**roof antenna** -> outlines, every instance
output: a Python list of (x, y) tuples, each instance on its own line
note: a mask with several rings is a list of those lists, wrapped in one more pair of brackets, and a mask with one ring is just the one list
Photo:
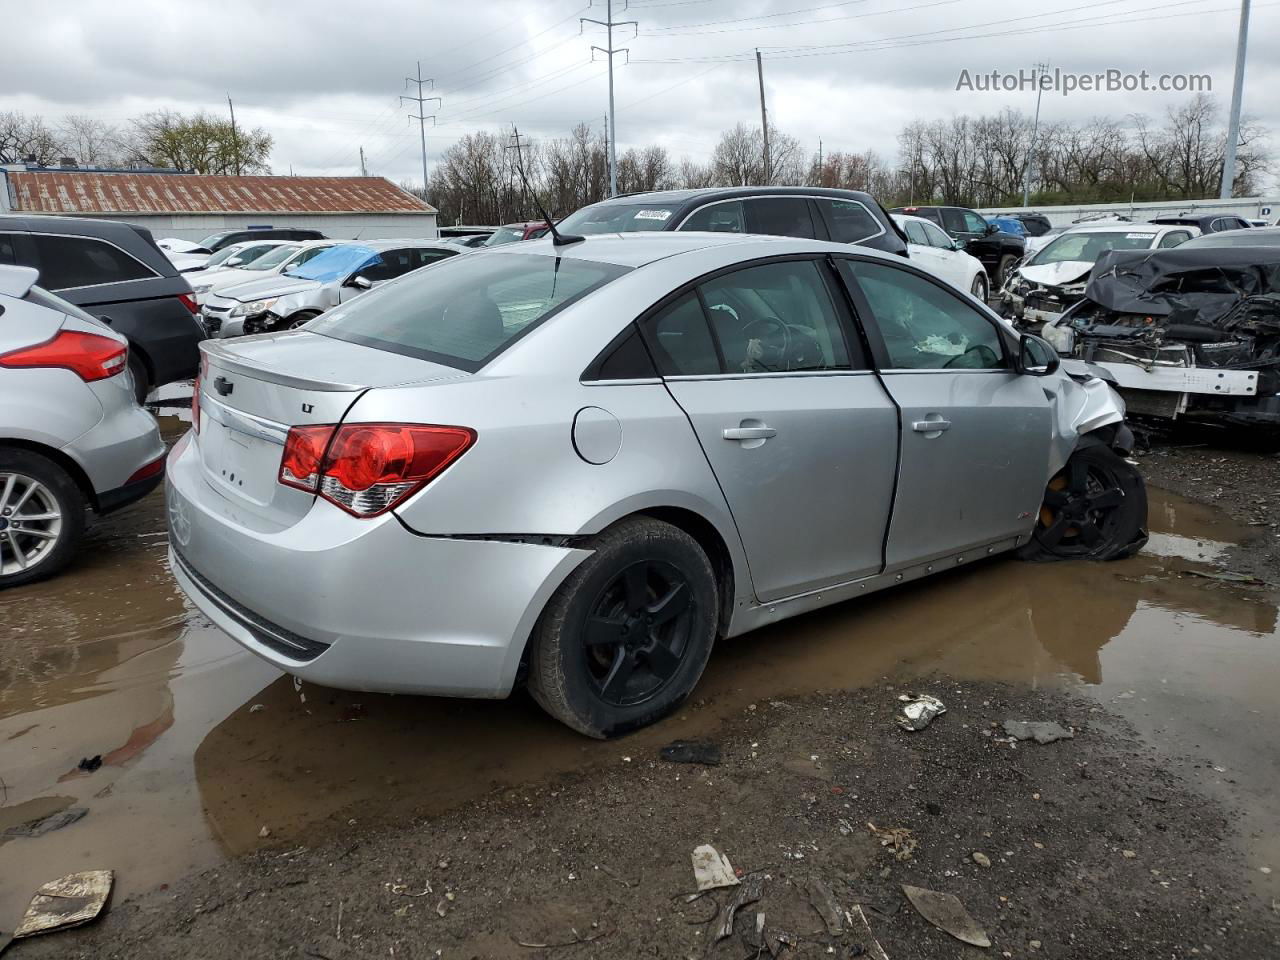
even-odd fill
[(586, 237), (577, 235), (565, 235), (558, 232), (554, 222), (546, 212), (536, 193), (531, 186), (524, 171), (522, 154), (517, 148), (517, 169), (526, 191), (533, 200), (540, 215), (548, 225), (554, 247), (563, 246), (585, 241)]

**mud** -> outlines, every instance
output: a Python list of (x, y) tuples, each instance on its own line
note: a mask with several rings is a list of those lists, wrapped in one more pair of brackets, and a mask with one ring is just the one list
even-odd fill
[[(1150, 549), (1124, 564), (1035, 566), (997, 560), (757, 632), (718, 650), (691, 704), (677, 717), (618, 743), (587, 742), (547, 718), (521, 694), (501, 703), (349, 694), (296, 683), (238, 648), (191, 609), (168, 576), (160, 495), (95, 526), (90, 547), (65, 577), (0, 595), (0, 830), (74, 806), (89, 807), (83, 820), (44, 836), (0, 844), (0, 929), (9, 929), (37, 883), (74, 870), (107, 867), (117, 870), (116, 908), (106, 926), (58, 939), (62, 949), (109, 957), (126, 941), (128, 956), (168, 956), (175, 931), (199, 930), (210, 957), (227, 930), (204, 918), (189, 930), (196, 903), (249, 904), (222, 912), (242, 925), (294, 913), (309, 916), (345, 897), (380, 955), (430, 955), (381, 929), (384, 914), (405, 904), (384, 898), (381, 871), (426, 878), (439, 849), (472, 862), (459, 881), (486, 908), (445, 923), (425, 900), (410, 906), (448, 956), (505, 956), (519, 921), (584, 920), (606, 893), (615, 924), (658, 911), (650, 894), (593, 877), (586, 901), (556, 872), (573, 850), (576, 877), (602, 863), (627, 878), (654, 870), (676, 892), (692, 846), (732, 830), (752, 869), (778, 866), (778, 843), (799, 841), (809, 809), (796, 799), (875, 775), (878, 799), (841, 815), (937, 826), (936, 845), (991, 820), (991, 797), (964, 784), (1014, 789), (978, 728), (1011, 716), (976, 704), (1005, 701), (1025, 719), (1077, 719), (1095, 735), (1016, 754), (1045, 760), (1031, 775), (1074, 785), (1081, 763), (1112, 765), (1136, 804), (1143, 789), (1191, 814), (1151, 836), (1222, 900), (1211, 909), (1196, 899), (1196, 931), (1229, 921), (1259, 944), (1272, 934), (1261, 914), (1280, 888), (1260, 867), (1280, 868), (1280, 778), (1271, 732), (1280, 720), (1277, 597), (1270, 589), (1234, 586), (1184, 575), (1228, 567), (1277, 579), (1248, 498), (1275, 498), (1276, 484), (1218, 500), (1234, 515), (1153, 489)], [(1088, 799), (1069, 791), (1047, 826), (1061, 858), (1082, 864), (1101, 911), (1133, 881), (1104, 856), (1105, 812), (1074, 826), (1067, 811)], [(906, 756), (891, 718), (893, 690), (941, 676), (948, 707), (934, 760), (950, 771), (939, 781)], [(675, 739), (710, 736), (734, 744), (712, 790), (697, 771), (654, 772), (658, 747)], [(1079, 895), (1066, 867), (1032, 897), (1034, 871), (1015, 879), (1026, 901), (1003, 943), (1020, 957), (1031, 928), (1064, 924), (1041, 897)], [(854, 843), (846, 874), (881, 883), (877, 853)], [(620, 938), (561, 951), (600, 956), (640, 956)], [(948, 890), (942, 859), (897, 880)], [(1035, 808), (1020, 789), (1004, 803), (1024, 840), (1035, 824), (1018, 819)], [(831, 752), (835, 743), (853, 766), (816, 773), (807, 757)], [(947, 813), (920, 822), (912, 804), (928, 791)], [(682, 956), (698, 942), (663, 937), (661, 956)], [(476, 854), (466, 835), (488, 836), (502, 855)], [(1190, 462), (1152, 451), (1144, 460), (1196, 469)], [(34, 942), (20, 948), (34, 956), (71, 955)], [(85, 774), (77, 764), (101, 755), (102, 768)], [(910, 924), (910, 942), (938, 945)], [(763, 736), (775, 752), (748, 757)], [(176, 418), (164, 417), (167, 436), (183, 429)], [(507, 883), (523, 891), (508, 911)], [(167, 883), (176, 893), (140, 895)], [(1143, 909), (1136, 899), (1113, 911)]]

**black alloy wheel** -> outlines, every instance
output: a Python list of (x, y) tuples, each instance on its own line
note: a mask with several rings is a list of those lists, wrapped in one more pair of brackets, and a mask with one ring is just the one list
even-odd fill
[(618, 573), (601, 591), (584, 626), (584, 648), (588, 673), (600, 699), (613, 706), (630, 706), (648, 701), (676, 675), (688, 644), (694, 612), (691, 588), (680, 570), (668, 562), (641, 559)]

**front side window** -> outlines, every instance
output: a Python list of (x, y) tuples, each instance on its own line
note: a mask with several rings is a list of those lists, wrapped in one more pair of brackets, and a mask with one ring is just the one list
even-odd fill
[(699, 287), (728, 373), (811, 371), (850, 369), (849, 357), (836, 309), (818, 263), (811, 260), (778, 262), (749, 267), (706, 282)]
[(966, 231), (971, 233), (982, 234), (986, 232), (988, 225), (987, 221), (975, 212), (968, 210), (963, 210), (962, 214), (964, 221)]
[(944, 231), (930, 223), (926, 223), (921, 225), (929, 245), (938, 248), (949, 250), (954, 249), (954, 244), (952, 240)]
[(807, 200), (802, 197), (777, 196), (752, 199), (746, 202), (751, 233), (811, 239), (816, 236)]
[(417, 273), (326, 312), (309, 324), (307, 331), (400, 354), (431, 360), (474, 372), (524, 334), (563, 307), (630, 271), (627, 267), (548, 255), (506, 254), (477, 252)]
[(968, 232), (973, 232), (967, 229), (963, 213), (959, 209), (953, 208), (942, 208), (941, 213), (943, 227), (950, 233), (954, 235), (962, 234)]
[(885, 344), (889, 368), (905, 370), (938, 369), (999, 369), (1007, 367), (1001, 340), (994, 324), (972, 307), (939, 286), (907, 270), (876, 263), (841, 261), (841, 269), (852, 275), (864, 294)]
[(884, 232), (883, 225), (861, 202), (850, 200), (834, 200), (820, 199), (816, 202), (826, 215), (831, 238), (834, 242), (858, 243), (879, 235)]
[(687, 218), (679, 228), (682, 231), (699, 231), (741, 233), (747, 232), (743, 201), (728, 201), (707, 205), (697, 210)]
[(157, 275), (141, 263), (118, 248), (102, 241), (88, 238), (41, 234), (33, 234), (32, 238), (40, 265), (40, 282), (46, 289), (59, 290), (149, 278)]

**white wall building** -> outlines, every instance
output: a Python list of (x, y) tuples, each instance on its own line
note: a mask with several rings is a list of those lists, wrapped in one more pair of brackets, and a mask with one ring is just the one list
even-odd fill
[(315, 229), (334, 239), (437, 238), (436, 209), (381, 177), (223, 176), (171, 173), (36, 168), (18, 164), (0, 167), (0, 214), (60, 215), (125, 220), (148, 228), (156, 238), (173, 237), (194, 241), (224, 230), (257, 227)]

